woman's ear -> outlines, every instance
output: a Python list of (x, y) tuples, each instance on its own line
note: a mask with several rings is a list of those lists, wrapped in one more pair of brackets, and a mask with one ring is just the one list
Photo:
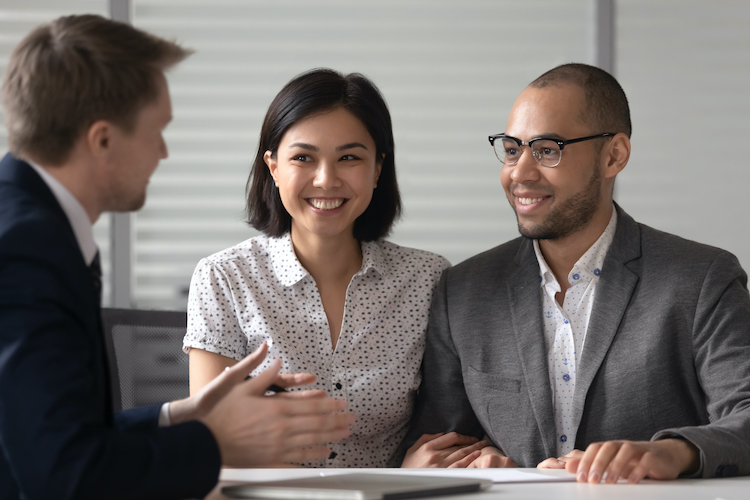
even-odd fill
[(264, 154), (264, 161), (268, 167), (271, 175), (274, 180), (275, 186), (278, 187), (278, 181), (276, 176), (277, 170), (277, 160), (274, 155), (272, 151), (268, 150)]
[(380, 159), (376, 161), (375, 170), (375, 175), (374, 184), (373, 188), (377, 188), (377, 184), (382, 170), (382, 165), (384, 161), (386, 156), (384, 152), (380, 158)]

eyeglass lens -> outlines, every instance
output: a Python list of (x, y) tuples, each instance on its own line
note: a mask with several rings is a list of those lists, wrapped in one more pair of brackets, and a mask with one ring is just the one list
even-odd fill
[[(543, 166), (553, 167), (559, 163), (561, 156), (561, 151), (559, 146), (555, 141), (540, 139), (532, 142), (531, 147), (532, 153), (537, 162)], [(512, 165), (518, 162), (523, 152), (522, 148), (515, 141), (505, 138), (498, 138), (494, 143), (495, 154), (502, 163)]]

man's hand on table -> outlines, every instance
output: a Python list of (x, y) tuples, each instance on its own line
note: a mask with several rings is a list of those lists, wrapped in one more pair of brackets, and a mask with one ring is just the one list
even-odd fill
[(682, 439), (664, 439), (656, 441), (633, 441), (617, 440), (590, 444), (585, 451), (575, 450), (563, 457), (547, 459), (539, 464), (538, 468), (564, 468), (569, 472), (576, 474), (578, 482), (599, 483), (603, 480), (607, 483), (614, 483), (621, 479), (625, 479), (630, 483), (637, 483), (646, 477), (659, 480), (676, 479), (679, 475), (696, 471), (700, 465), (698, 449), (691, 443)]

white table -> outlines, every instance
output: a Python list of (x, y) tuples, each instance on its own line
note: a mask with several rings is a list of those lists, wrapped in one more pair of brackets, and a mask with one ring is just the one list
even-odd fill
[[(524, 483), (497, 483), (488, 491), (463, 495), (454, 495), (435, 498), (462, 500), (518, 499), (537, 500), (567, 500), (571, 499), (612, 500), (750, 500), (750, 477), (709, 479), (684, 479), (662, 482), (647, 480), (637, 485), (622, 484), (610, 485), (605, 484), (593, 485), (570, 482)], [(266, 481), (318, 475), (322, 471), (335, 472), (367, 472), (369, 469), (225, 469), (221, 474), (219, 486), (212, 491), (207, 500), (221, 500), (230, 499), (220, 493), (221, 486), (235, 484), (239, 481)], [(565, 471), (547, 470), (543, 473), (557, 476), (568, 475)]]

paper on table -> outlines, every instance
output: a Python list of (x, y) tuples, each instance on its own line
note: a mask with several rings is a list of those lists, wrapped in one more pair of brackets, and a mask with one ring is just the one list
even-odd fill
[[(473, 469), (448, 468), (436, 469), (430, 469), (368, 469), (366, 473), (401, 474), (427, 476), (456, 477), (480, 479), (488, 479), (496, 483), (546, 482), (560, 482), (575, 481), (576, 476), (560, 469), (559, 474), (538, 472), (534, 470), (512, 469), (507, 468)], [(328, 472), (324, 471), (320, 472), (320, 476), (336, 475), (348, 472), (339, 470)]]

